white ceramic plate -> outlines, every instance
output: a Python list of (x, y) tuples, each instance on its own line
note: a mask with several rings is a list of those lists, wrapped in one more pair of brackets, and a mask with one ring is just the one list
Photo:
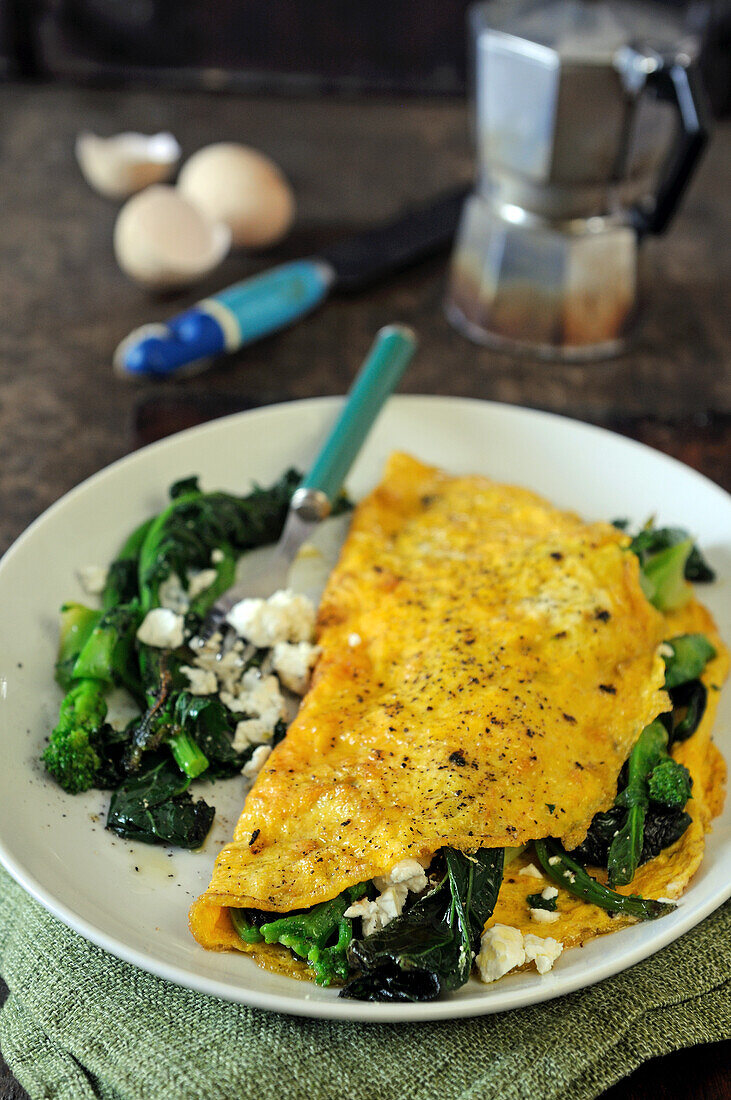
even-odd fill
[[(426, 1020), (493, 1012), (537, 1002), (586, 986), (636, 963), (690, 929), (731, 894), (731, 810), (715, 823), (704, 863), (676, 912), (658, 921), (638, 925), (565, 954), (549, 974), (521, 973), (487, 986), (473, 981), (446, 1000), (419, 1005), (378, 1005), (339, 999), (336, 992), (264, 972), (244, 956), (204, 952), (189, 935), (186, 912), (192, 899), (207, 886), (215, 854), (230, 835), (241, 807), (242, 789), (237, 779), (215, 785), (210, 794), (219, 812), (202, 852), (174, 852), (119, 840), (103, 828), (107, 796), (99, 792), (67, 797), (46, 776), (36, 760), (54, 723), (60, 695), (52, 680), (58, 609), (63, 600), (82, 597), (74, 571), (85, 564), (107, 564), (130, 529), (163, 504), (169, 483), (196, 472), (205, 487), (247, 491), (252, 479), (269, 483), (288, 465), (306, 466), (340, 407), (337, 399), (318, 399), (256, 410), (185, 432), (129, 456), (76, 488), (40, 517), (9, 551), (0, 565), (0, 711), (4, 762), (0, 774), (0, 859), (20, 884), (61, 920), (104, 949), (159, 976), (206, 993), (268, 1009), (311, 1016), (378, 1021)], [(543, 413), (469, 400), (415, 396), (393, 398), (381, 416), (347, 483), (357, 499), (377, 482), (387, 453), (397, 447), (456, 472), (480, 472), (529, 487), (589, 518), (627, 517), (638, 524), (654, 513), (660, 522), (686, 525), (698, 539), (721, 579), (702, 591), (727, 639), (731, 637), (728, 579), (731, 575), (731, 499), (718, 487), (670, 458), (605, 431)], [(731, 693), (727, 693), (717, 724), (717, 740), (731, 758)]]

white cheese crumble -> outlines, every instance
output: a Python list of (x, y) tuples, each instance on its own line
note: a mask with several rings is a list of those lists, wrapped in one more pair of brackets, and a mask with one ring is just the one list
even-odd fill
[(274, 671), (278, 676), (282, 684), (291, 691), (300, 696), (304, 695), (307, 690), (312, 670), (320, 652), (320, 648), (307, 641), (302, 641), (297, 643), (279, 642), (274, 645), (272, 652), (272, 662)]
[(532, 862), (527, 865), (519, 869), (518, 874), (522, 876), (538, 879), (543, 879), (543, 874)]
[(378, 890), (384, 890), (393, 885), (404, 885), (410, 892), (418, 893), (424, 890), (428, 883), (427, 877), (423, 866), (416, 859), (404, 859), (395, 865), (386, 876), (376, 876), (373, 880), (374, 884)]
[(549, 858), (548, 862), (550, 866), (555, 866), (561, 862), (560, 856), (553, 856)]
[(476, 961), (482, 981), (487, 983), (495, 981), (525, 962), (525, 952), (523, 936), (519, 929), (498, 923), (483, 932), (480, 943), (480, 951), (477, 956)]
[(184, 640), (184, 620), (182, 616), (167, 608), (158, 607), (149, 611), (137, 631), (137, 639), (141, 642), (156, 648), (168, 648), (173, 649), (182, 645)]
[(539, 974), (544, 974), (551, 970), (554, 963), (563, 952), (563, 944), (551, 937), (540, 937), (533, 934), (525, 934), (524, 939), (525, 957), (526, 961), (533, 961)]
[(190, 575), (188, 579), (188, 597), (191, 601), (211, 586), (216, 579), (218, 574), (216, 569), (211, 568), (209, 569), (203, 569)]
[(88, 565), (77, 569), (77, 575), (78, 579), (86, 594), (92, 596), (98, 596), (103, 592), (108, 576), (108, 570), (104, 567), (93, 565)]
[(258, 648), (269, 648), (280, 642), (301, 642), (310, 640), (314, 631), (315, 611), (312, 601), (289, 590), (279, 590), (266, 600), (247, 598), (236, 604), (228, 614), (227, 621), (239, 635), (252, 643)]
[(194, 695), (208, 695), (216, 693), (218, 685), (216, 677), (214, 673), (203, 669), (189, 666), (181, 666), (181, 672), (187, 677), (189, 684), (188, 691)]
[(530, 918), (538, 923), (555, 923), (559, 918), (559, 913), (555, 911), (551, 911), (540, 909), (530, 908)]
[(270, 746), (266, 745), (259, 745), (254, 751), (249, 761), (242, 767), (242, 773), (247, 779), (254, 780), (258, 775), (272, 751)]
[(224, 561), (225, 556), (224, 552), (219, 548), (214, 548), (211, 553), (210, 561), (213, 566), (219, 564)]
[(171, 572), (167, 578), (160, 585), (158, 591), (158, 598), (161, 606), (179, 614), (184, 614), (188, 611), (190, 603), (188, 594), (185, 589), (180, 578), (175, 572)]
[(563, 944), (550, 937), (540, 937), (529, 933), (524, 936), (519, 929), (501, 924), (496, 924), (482, 933), (479, 955), (476, 960), (482, 981), (489, 982), (497, 980), (515, 968), (521, 966), (526, 962), (534, 962), (538, 972), (542, 975), (549, 971), (563, 950)]
[(361, 636), (357, 633), (353, 632), (348, 637), (348, 643), (349, 647), (354, 648), (358, 647), (362, 642)]
[(363, 922), (363, 935), (368, 936), (385, 927), (402, 912), (409, 892), (419, 893), (427, 887), (428, 881), (424, 868), (415, 859), (405, 859), (396, 864), (386, 876), (376, 876), (373, 880), (375, 886), (380, 892), (378, 897), (371, 902), (366, 896), (352, 904), (343, 914), (347, 917), (361, 917)]
[(558, 889), (553, 886), (548, 886), (541, 892), (541, 897), (546, 900), (550, 900), (558, 896)]
[(221, 691), (220, 696), (223, 703), (234, 713), (240, 713), (252, 718), (257, 718), (266, 724), (267, 728), (273, 731), (277, 721), (286, 716), (285, 701), (279, 689), (279, 683), (275, 675), (263, 675), (259, 669), (251, 668), (246, 671), (240, 681), (234, 685), (235, 692)]
[(273, 731), (269, 725), (259, 718), (244, 719), (237, 723), (233, 741), (233, 749), (239, 753), (251, 745), (259, 745), (272, 740)]

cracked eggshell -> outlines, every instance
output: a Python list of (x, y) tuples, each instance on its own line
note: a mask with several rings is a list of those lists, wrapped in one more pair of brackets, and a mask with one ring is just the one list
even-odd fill
[(197, 281), (219, 265), (229, 250), (231, 235), (227, 225), (213, 221), (170, 185), (153, 185), (129, 199), (118, 215), (114, 230), (114, 249), (117, 262), (127, 276), (150, 289), (165, 290), (185, 287)]
[(230, 227), (234, 246), (255, 249), (272, 245), (284, 237), (294, 220), (295, 205), (293, 192), (283, 173), (271, 159), (254, 149), (234, 143), (218, 143), (203, 148), (193, 155), (182, 168), (178, 181), (179, 190), (213, 219), (224, 222)]
[(152, 184), (162, 182), (170, 178), (180, 158), (181, 148), (173, 135), (165, 131), (150, 136), (134, 132), (125, 132), (106, 138), (87, 132), (78, 134), (75, 147), (76, 157), (83, 176), (92, 188), (108, 198), (123, 199)]

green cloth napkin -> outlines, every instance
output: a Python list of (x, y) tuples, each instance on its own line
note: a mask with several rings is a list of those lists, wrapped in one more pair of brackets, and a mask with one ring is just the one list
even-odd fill
[(0, 1017), (0, 1042), (5, 1060), (34, 1100), (282, 1100), (498, 1100), (592, 1099), (649, 1058), (681, 1047), (726, 1038), (731, 1031), (731, 903), (714, 913), (697, 928), (656, 955), (615, 978), (547, 1004), (501, 1014), (437, 1023), (368, 1025), (296, 1018), (235, 1005), (173, 986), (103, 952), (60, 924), (0, 870), (0, 969), (11, 991)]

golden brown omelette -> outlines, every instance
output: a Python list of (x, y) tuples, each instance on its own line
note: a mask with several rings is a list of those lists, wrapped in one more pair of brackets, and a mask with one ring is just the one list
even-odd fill
[[(705, 673), (717, 682), (725, 675), (725, 653), (708, 614), (695, 601), (671, 622), (651, 606), (640, 588), (638, 559), (625, 551), (629, 539), (607, 523), (586, 523), (522, 488), (501, 485), (479, 476), (452, 476), (398, 452), (391, 457), (381, 483), (355, 510), (350, 533), (322, 599), (317, 636), (322, 651), (309, 692), (283, 742), (275, 748), (250, 792), (230, 844), (217, 857), (210, 887), (191, 908), (191, 930), (204, 947), (250, 951), (295, 973), (306, 969), (281, 948), (242, 943), (232, 927), (227, 907), (248, 907), (283, 913), (332, 898), (347, 887), (383, 874), (407, 856), (424, 861), (445, 845), (467, 852), (554, 836), (569, 849), (581, 842), (595, 813), (613, 804), (620, 769), (643, 728), (671, 705), (663, 689), (664, 663), (657, 650), (664, 639), (701, 622), (720, 654)], [(711, 704), (701, 729), (677, 749), (695, 779), (692, 826), (675, 846), (641, 869), (627, 892), (667, 893), (674, 881), (681, 890), (701, 859), (704, 831), (718, 806), (721, 770), (710, 744)], [(572, 896), (562, 907), (561, 923), (529, 928), (538, 935), (564, 936), (567, 945), (621, 924)], [(525, 898), (537, 885), (518, 873), (525, 856), (509, 866), (492, 922), (525, 923)]]

